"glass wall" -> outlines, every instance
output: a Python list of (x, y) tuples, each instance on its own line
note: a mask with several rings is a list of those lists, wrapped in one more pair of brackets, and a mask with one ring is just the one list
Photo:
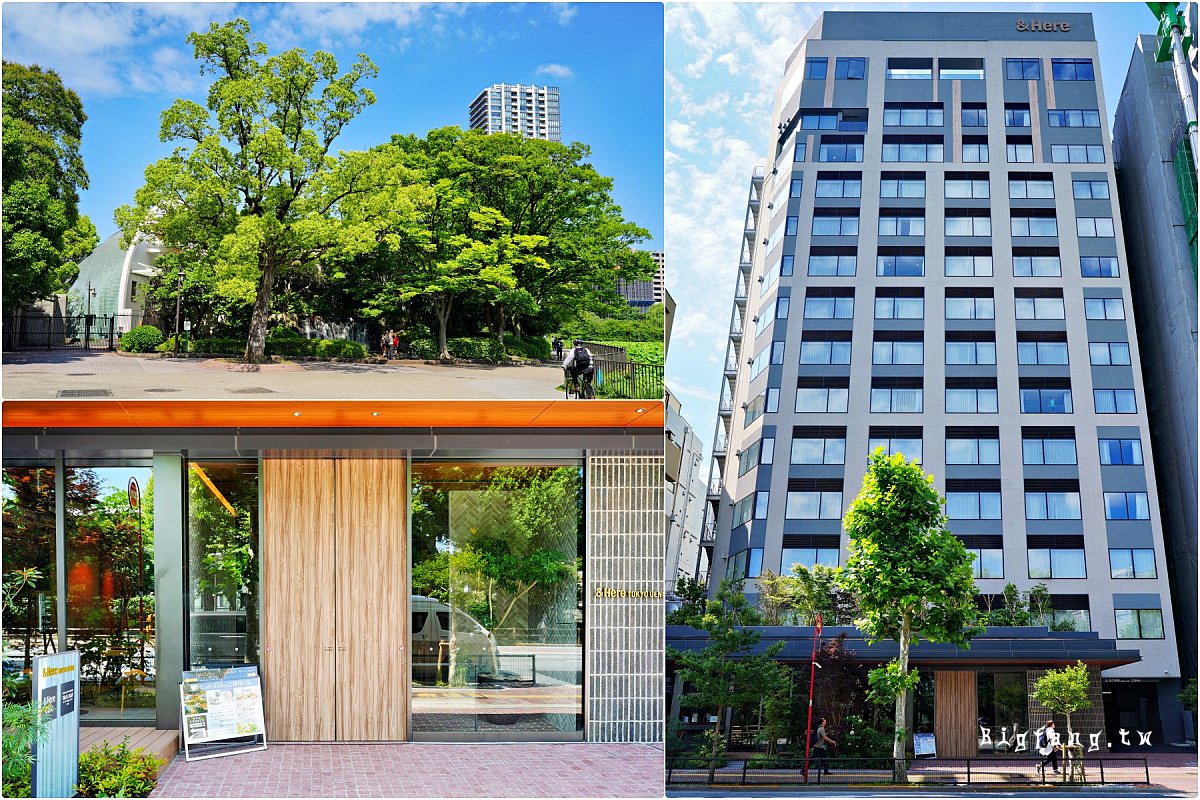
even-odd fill
[(258, 531), (259, 483), (257, 463), (207, 461), (189, 463), (187, 473), (189, 616), (189, 668), (258, 663), (259, 597)]
[[(51, 466), (28, 466), (6, 465), (3, 470), (3, 576), (6, 587), (6, 602), (3, 612), (3, 669), (6, 680), (31, 670), (33, 656), (57, 651), (55, 518), (56, 514), (55, 471)], [(26, 676), (17, 686), (12, 699), (19, 702), (29, 699), (30, 682)]]
[(580, 464), (428, 462), (412, 464), (412, 607), (411, 611), (412, 729), (420, 738), (582, 739), (583, 558), (584, 554), (583, 475)]
[[(977, 672), (977, 707), (979, 731), (979, 753), (1012, 752), (1017, 745), (1017, 734), (1028, 731), (1027, 702), (1028, 698), (1026, 674), (1022, 672)], [(1032, 749), (1032, 743), (1027, 736), (1026, 747)]]
[[(153, 483), (149, 466), (133, 465), (67, 466), (65, 518), (68, 646), (80, 651), (82, 681), (80, 707), (85, 720), (153, 721), (155, 717), (155, 643), (153, 501)], [(140, 501), (131, 501), (130, 481), (137, 481)]]

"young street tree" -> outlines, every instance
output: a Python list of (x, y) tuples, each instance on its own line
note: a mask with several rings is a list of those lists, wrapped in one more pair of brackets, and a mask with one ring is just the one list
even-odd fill
[(909, 647), (920, 640), (951, 643), (966, 649), (977, 629), (972, 557), (958, 539), (949, 532), (941, 498), (934, 487), (932, 477), (925, 474), (916, 462), (908, 462), (899, 454), (889, 457), (879, 447), (873, 454), (859, 494), (851, 504), (843, 523), (849, 537), (847, 562), (841, 584), (858, 599), (859, 618), (854, 621), (871, 642), (889, 639), (899, 642), (899, 657), (869, 674), (874, 696), (895, 699), (895, 738), (893, 749), (896, 781), (907, 782), (905, 763), (905, 712), (908, 694), (920, 677), (908, 667)]
[(1067, 735), (1066, 742), (1070, 743), (1073, 737), (1071, 714), (1091, 707), (1092, 703), (1088, 695), (1089, 680), (1086, 665), (1079, 660), (1076, 665), (1057, 670), (1051, 669), (1035, 682), (1031, 697), (1052, 713), (1062, 713), (1066, 716)]
[[(327, 52), (294, 49), (268, 57), (266, 45), (253, 39), (248, 22), (239, 19), (187, 36), (203, 72), (215, 75), (205, 106), (177, 99), (161, 116), (160, 140), (181, 143), (170, 156), (149, 165), (133, 206), (121, 206), (115, 214), (126, 245), (140, 234), (153, 236), (174, 252), (174, 266), (185, 271), (204, 271), (210, 276), (217, 293), (250, 310), (245, 359), (254, 362), (263, 360), (273, 292), (279, 280), (320, 263), (322, 258), (361, 240), (339, 214), (339, 204), (348, 197), (375, 189), (387, 176), (367, 154), (332, 155), (332, 146), (347, 124), (375, 100), (374, 93), (358, 84), (377, 75), (376, 66), (362, 53), (350, 69), (339, 76), (336, 60)], [(173, 282), (176, 276), (168, 274), (159, 279)]]

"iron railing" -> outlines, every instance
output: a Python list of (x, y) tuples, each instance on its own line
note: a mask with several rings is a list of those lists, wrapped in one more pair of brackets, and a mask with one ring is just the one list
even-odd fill
[(16, 350), (46, 350), (67, 349), (90, 350), (114, 350), (117, 339), (117, 316), (77, 315), (61, 317), (17, 314), (4, 316), (3, 349), (7, 351)]
[[(1128, 757), (1076, 758), (1074, 770), (1068, 771), (1065, 761), (1061, 762), (1059, 774), (1041, 767), (1041, 758), (904, 759), (909, 782), (930, 785), (1055, 785), (1150, 784), (1148, 759)], [(810, 759), (806, 782), (804, 757), (757, 756), (746, 759), (720, 759), (710, 780), (708, 760), (700, 755), (668, 758), (666, 779), (667, 785), (735, 785), (739, 786), (808, 784), (813, 785), (894, 784), (894, 761), (889, 758), (860, 759), (830, 758), (828, 775), (818, 769), (816, 758)]]
[(594, 362), (595, 368), (595, 380), (599, 396), (638, 399), (662, 399), (664, 391), (664, 366), (626, 361), (614, 361), (596, 358)]

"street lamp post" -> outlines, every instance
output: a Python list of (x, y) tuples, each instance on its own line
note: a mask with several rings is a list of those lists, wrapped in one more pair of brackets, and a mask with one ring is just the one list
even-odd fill
[(181, 322), (181, 303), (184, 273), (182, 266), (179, 266), (177, 274), (177, 296), (174, 335), (174, 356), (178, 356), (179, 352), (179, 345)]

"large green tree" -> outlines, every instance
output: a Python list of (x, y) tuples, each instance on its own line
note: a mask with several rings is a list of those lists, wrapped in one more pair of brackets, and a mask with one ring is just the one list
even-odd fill
[(88, 187), (88, 178), (80, 151), (82, 127), (87, 118), (78, 94), (65, 87), (55, 71), (3, 61), (2, 207), (3, 243), (3, 303), (12, 311), (63, 290), (77, 272), (76, 263), (97, 245), (96, 231), (90, 220), (78, 213), (79, 191)]
[(916, 462), (906, 462), (902, 454), (887, 456), (881, 447), (873, 453), (859, 493), (844, 517), (843, 525), (849, 536), (848, 557), (841, 584), (857, 598), (860, 616), (854, 621), (871, 642), (889, 639), (899, 642), (899, 657), (869, 674), (873, 693), (882, 699), (895, 698), (895, 737), (893, 748), (896, 781), (906, 782), (905, 753), (905, 715), (908, 693), (918, 683), (918, 671), (909, 669), (909, 647), (922, 639), (970, 647), (970, 638), (978, 631), (972, 558), (960, 540), (948, 531), (943, 499), (936, 490), (931, 479)]
[[(323, 258), (358, 240), (341, 213), (340, 204), (353, 195), (374, 190), (388, 176), (368, 154), (334, 154), (332, 148), (345, 126), (375, 100), (374, 93), (359, 84), (377, 74), (376, 66), (364, 54), (342, 75), (332, 54), (294, 49), (269, 56), (266, 45), (254, 39), (248, 22), (240, 18), (187, 36), (202, 72), (214, 76), (204, 105), (179, 99), (161, 114), (160, 140), (180, 143), (171, 155), (149, 166), (134, 205), (120, 207), (115, 214), (127, 242), (140, 234), (150, 234), (176, 253), (174, 267), (195, 274), (197, 289), (212, 292), (235, 311), (250, 312), (245, 359), (258, 362), (265, 357), (265, 341), (276, 285), (298, 271), (320, 269)], [(161, 276), (160, 283), (176, 281), (174, 274)]]

